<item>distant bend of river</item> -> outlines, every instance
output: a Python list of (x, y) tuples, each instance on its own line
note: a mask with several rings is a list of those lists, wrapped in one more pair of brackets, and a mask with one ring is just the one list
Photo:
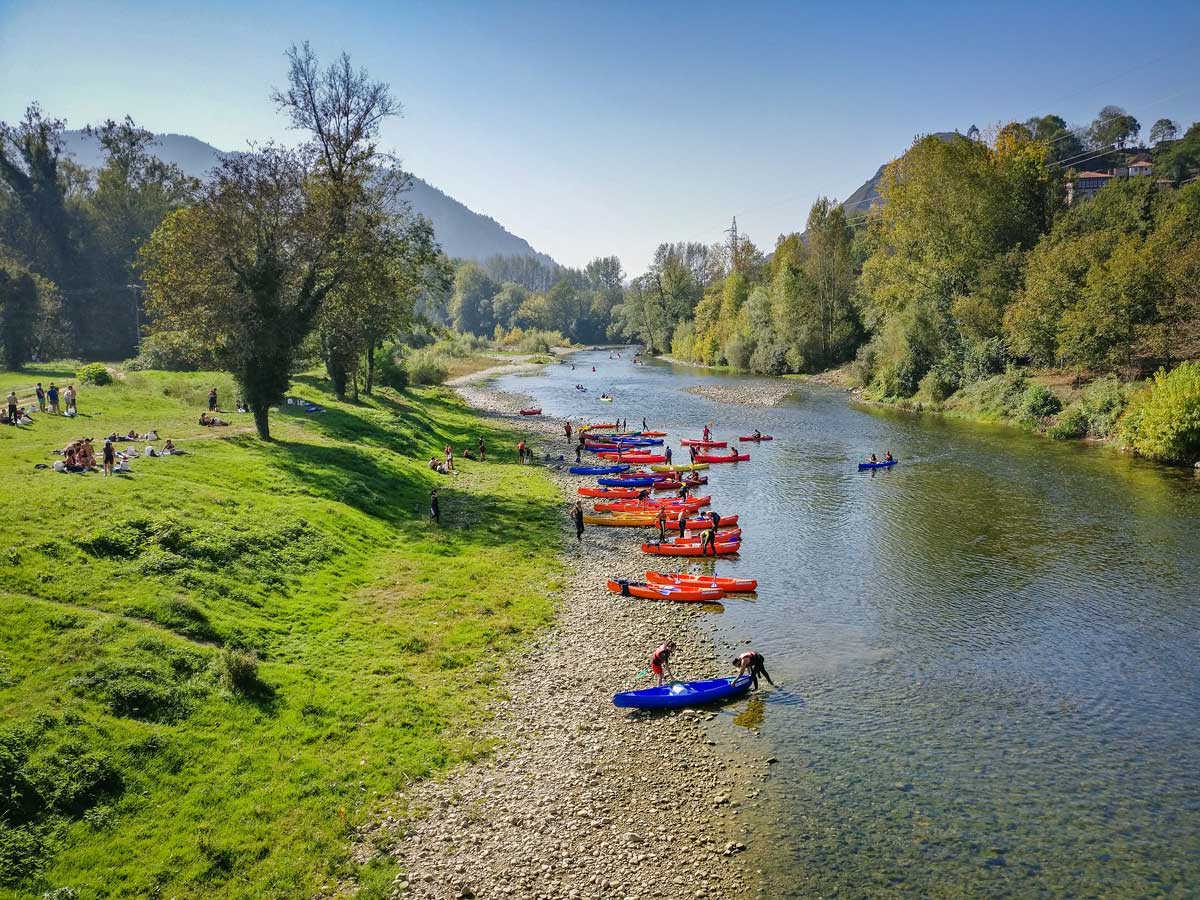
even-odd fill
[[(684, 392), (689, 385), (753, 381), (654, 362), (637, 366), (602, 351), (579, 354), (532, 377), (508, 376), (498, 386), (534, 396), (546, 415), (596, 421), (616, 416), (670, 432), (673, 447), (708, 421), (722, 440), (759, 429), (777, 439), (749, 449), (750, 462), (711, 468), (714, 509), (741, 514), (745, 550), (736, 561), (718, 563), (718, 572), (758, 577), (757, 600), (730, 599), (710, 621), (717, 636), (761, 649), (779, 687), (723, 712), (756, 729), (779, 760), (768, 783), (786, 810), (771, 868), (782, 896), (864, 898), (1200, 897), (1200, 478), (1190, 470), (1166, 468), (1076, 443), (1058, 443), (1002, 426), (987, 427), (850, 404), (842, 391), (804, 386), (784, 406), (765, 408), (725, 404)], [(856, 460), (890, 449), (901, 462), (893, 470), (859, 473)]]

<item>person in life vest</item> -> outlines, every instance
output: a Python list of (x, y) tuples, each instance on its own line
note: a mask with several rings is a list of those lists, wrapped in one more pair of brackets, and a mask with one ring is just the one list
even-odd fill
[(762, 654), (752, 650), (748, 650), (732, 660), (732, 665), (739, 670), (736, 677), (740, 678), (748, 674), (751, 679), (751, 690), (758, 690), (758, 675), (763, 676), (773, 686), (775, 686), (765, 668), (765, 658)]
[(709, 549), (711, 548), (713, 556), (717, 555), (715, 531), (711, 527), (704, 529), (701, 533), (701, 555), (707, 555)]
[(711, 423), (704, 425), (703, 434), (703, 440), (706, 442), (710, 441), (712, 433), (711, 430)]
[(657, 647), (652, 653), (650, 669), (658, 677), (658, 685), (662, 686), (664, 682), (664, 674), (672, 680), (676, 680), (669, 666), (669, 659), (671, 655), (677, 648), (676, 642), (668, 640)]
[(666, 542), (667, 538), (667, 515), (665, 507), (660, 507), (657, 516), (657, 522), (660, 541)]

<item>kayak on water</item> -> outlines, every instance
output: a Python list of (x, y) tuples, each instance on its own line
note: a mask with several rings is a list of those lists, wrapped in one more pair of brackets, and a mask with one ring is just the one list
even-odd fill
[(666, 480), (670, 480), (668, 475), (642, 469), (637, 469), (626, 473), (622, 473), (620, 477), (625, 478), (651, 478), (657, 483)]
[(613, 703), (619, 708), (660, 709), (687, 707), (724, 701), (743, 696), (750, 688), (751, 680), (748, 675), (733, 679), (725, 678), (686, 682), (674, 682), (668, 685), (618, 693), (613, 696)]
[(701, 471), (709, 468), (709, 464), (704, 462), (698, 462), (689, 464), (655, 465), (650, 466), (652, 471), (664, 473), (676, 473), (694, 471)]
[[(741, 528), (733, 528), (731, 529), (719, 529), (716, 533), (717, 543), (738, 542), (741, 540)], [(680, 546), (685, 546), (693, 544), (699, 544), (702, 540), (702, 535), (696, 534), (691, 534), (673, 538), (673, 543)]]
[(770, 435), (765, 435), (755, 436), (752, 435), (748, 436), (739, 436), (738, 441), (751, 442), (772, 441), (774, 438)]
[(613, 398), (609, 397), (602, 397), (598, 398), (601, 402), (609, 402), (609, 403), (613, 402)]
[(519, 411), (521, 415), (529, 416), (533, 416), (540, 415), (542, 411), (540, 407), (536, 408), (522, 409)]
[(630, 596), (654, 600), (666, 600), (680, 602), (715, 602), (723, 599), (724, 591), (720, 589), (670, 585), (653, 585), (619, 579), (609, 579), (607, 585), (609, 590), (623, 596)]
[(637, 488), (625, 488), (580, 486), (576, 492), (581, 496), (595, 498), (624, 499), (636, 499), (641, 490)]
[(727, 441), (716, 441), (696, 439), (686, 439), (681, 439), (680, 444), (684, 446), (692, 446), (704, 448), (723, 448), (727, 447)]
[(650, 487), (654, 482), (654, 478), (649, 476), (637, 478), (622, 478), (618, 476), (616, 477), (602, 477), (598, 478), (598, 485), (609, 487), (618, 487), (633, 488)]
[(619, 465), (597, 466), (574, 466), (570, 467), (569, 472), (576, 475), (609, 475), (622, 473), (630, 470), (631, 466), (628, 464), (617, 464)]
[(594, 430), (609, 430), (614, 429), (617, 427), (616, 423), (596, 423), (583, 426), (579, 430), (580, 433), (585, 433)]
[(677, 490), (682, 487), (685, 483), (690, 486), (705, 485), (709, 482), (706, 476), (695, 481), (691, 481), (685, 482), (676, 478), (667, 478), (665, 473), (658, 476), (663, 479), (657, 483), (654, 488), (656, 490), (666, 490), (668, 489)]
[(749, 454), (731, 455), (723, 455), (701, 454), (696, 457), (699, 461), (707, 463), (730, 463), (744, 461), (748, 461), (750, 458)]
[(679, 545), (672, 542), (651, 542), (642, 544), (641, 548), (644, 553), (652, 555), (669, 556), (685, 556), (689, 557), (737, 555), (740, 547), (740, 540), (732, 542), (719, 542), (712, 548), (704, 549), (698, 544)]
[(872, 463), (868, 462), (864, 463), (858, 463), (858, 469), (861, 470), (890, 467), (895, 465), (899, 460), (893, 459), (887, 461), (883, 461)]
[(757, 591), (757, 579), (742, 579), (727, 577), (721, 577), (684, 573), (664, 573), (650, 570), (645, 573), (647, 582), (654, 584), (689, 586), (716, 587), (730, 593), (748, 593)]

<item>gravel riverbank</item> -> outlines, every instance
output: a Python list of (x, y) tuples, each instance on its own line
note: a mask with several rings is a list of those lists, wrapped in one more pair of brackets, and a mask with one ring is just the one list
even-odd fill
[[(733, 727), (731, 711), (686, 710), (673, 715), (648, 715), (615, 709), (610, 698), (615, 691), (653, 683), (637, 676), (655, 644), (669, 637), (680, 643), (673, 667), (683, 678), (727, 673), (733, 647), (716, 647), (699, 621), (707, 612), (691, 606), (615, 597), (604, 587), (605, 576), (642, 577), (647, 559), (630, 551), (641, 535), (628, 529), (589, 528), (578, 545), (565, 513), (578, 481), (563, 470), (548, 470), (564, 492), (564, 536), (567, 579), (556, 622), (513, 670), (506, 683), (507, 696), (486, 732), (498, 740), (498, 750), (482, 762), (455, 769), (444, 778), (421, 783), (397, 800), (396, 813), (361, 833), (360, 860), (381, 849), (396, 856), (404, 871), (391, 895), (426, 898), (619, 898), (763, 896), (754, 836), (768, 820), (762, 788), (773, 760), (753, 729)], [(512, 419), (529, 433), (538, 458), (567, 452), (560, 423), (516, 415), (525, 398), (500, 394), (472, 379), (457, 386), (469, 402), (488, 415)]]
[(683, 389), (688, 393), (731, 404), (771, 407), (779, 405), (795, 391), (795, 385), (785, 382), (756, 381), (732, 385), (710, 385), (700, 384)]

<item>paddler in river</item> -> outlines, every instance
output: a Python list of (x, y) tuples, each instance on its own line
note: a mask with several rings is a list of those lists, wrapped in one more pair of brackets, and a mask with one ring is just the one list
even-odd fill
[(765, 668), (765, 658), (762, 654), (752, 650), (748, 650), (732, 660), (732, 665), (739, 669), (736, 679), (740, 679), (744, 675), (748, 674), (751, 680), (751, 689), (756, 691), (759, 687), (758, 676), (763, 676), (773, 686), (775, 686)]
[(894, 459), (892, 454), (890, 450), (885, 451), (884, 458), (884, 462), (890, 462)]
[(706, 442), (710, 441), (712, 433), (711, 430), (711, 423), (709, 423), (704, 426), (703, 431), (703, 440)]
[(686, 501), (691, 486), (685, 481), (681, 481), (678, 491), (678, 498)]
[(577, 501), (571, 511), (571, 518), (576, 528), (577, 541), (581, 542), (584, 529), (584, 513), (583, 506), (581, 501)]
[(650, 666), (651, 671), (658, 677), (658, 685), (662, 686), (664, 682), (664, 672), (673, 682), (674, 676), (670, 669), (669, 662), (670, 655), (677, 649), (676, 642), (668, 640), (657, 647), (652, 654)]
[(762, 434), (759, 429), (755, 429), (752, 434), (753, 438), (757, 441), (761, 440)]
[(876, 464), (878, 461), (876, 454), (872, 453), (867, 460), (871, 464)]

